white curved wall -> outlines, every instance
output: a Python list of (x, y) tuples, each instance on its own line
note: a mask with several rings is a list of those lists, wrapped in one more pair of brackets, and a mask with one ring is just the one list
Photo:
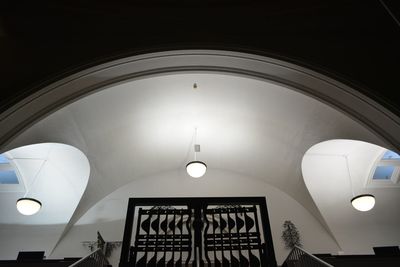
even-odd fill
[[(280, 236), (282, 232), (282, 225), (285, 220), (291, 220), (299, 228), (304, 248), (315, 253), (336, 253), (339, 249), (336, 243), (315, 217), (310, 214), (305, 208), (292, 198), (280, 190), (262, 181), (242, 176), (234, 173), (221, 170), (210, 169), (202, 179), (192, 179), (183, 171), (165, 173), (137, 180), (115, 191), (99, 202), (92, 208), (78, 221), (61, 241), (51, 256), (56, 258), (60, 257), (85, 255), (89, 252), (79, 242), (96, 239), (96, 231), (100, 230), (106, 240), (122, 240), (124, 221), (126, 214), (127, 201), (129, 197), (180, 197), (245, 196), (266, 196), (268, 209), (276, 255), (278, 263), (282, 263), (289, 251), (284, 248), (284, 244)], [(113, 255), (114, 265), (118, 262), (119, 256), (118, 252)]]

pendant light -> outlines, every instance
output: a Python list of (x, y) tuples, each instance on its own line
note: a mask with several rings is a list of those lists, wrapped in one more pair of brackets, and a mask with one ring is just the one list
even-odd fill
[(32, 215), (36, 214), (41, 209), (42, 205), (42, 203), (38, 200), (34, 198), (28, 197), (27, 196), (29, 191), (33, 186), (37, 179), (44, 165), (47, 160), (45, 160), (40, 167), (39, 171), (36, 174), (28, 189), (23, 197), (17, 200), (16, 205), (18, 211), (23, 215), (29, 216)]
[(371, 210), (374, 207), (375, 203), (375, 197), (371, 194), (362, 194), (355, 196), (350, 173), (347, 155), (344, 155), (346, 162), (347, 170), (351, 188), (353, 198), (350, 201), (354, 209), (358, 210), (363, 212)]
[(17, 209), (21, 214), (29, 216), (35, 214), (40, 210), (42, 205), (41, 202), (33, 198), (27, 198), (26, 197), (18, 199), (16, 203)]
[(197, 134), (197, 128), (195, 128), (194, 149), (194, 161), (190, 161), (186, 166), (186, 170), (189, 175), (194, 178), (199, 178), (203, 176), (206, 172), (207, 168), (207, 166), (204, 162), (200, 161), (197, 160), (197, 152), (200, 152), (200, 145), (198, 144), (196, 144)]
[(373, 195), (369, 194), (362, 194), (357, 196), (356, 196), (351, 199), (351, 203), (354, 208), (360, 211), (368, 211), (372, 209), (374, 207), (375, 203), (375, 198)]

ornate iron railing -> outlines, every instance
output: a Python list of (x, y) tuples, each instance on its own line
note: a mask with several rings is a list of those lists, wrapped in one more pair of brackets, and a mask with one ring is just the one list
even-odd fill
[(107, 259), (105, 257), (100, 248), (83, 258), (68, 267), (104, 267), (109, 265), (109, 263)]
[(237, 266), (260, 267), (277, 267), (274, 253), (265, 197), (237, 197), (235, 198), (131, 198), (129, 201), (122, 248), (121, 253), (120, 267), (188, 266)]
[(323, 261), (322, 260), (301, 248), (297, 246), (295, 246), (291, 252), (289, 254), (285, 261), (282, 265), (282, 267), (335, 267)]

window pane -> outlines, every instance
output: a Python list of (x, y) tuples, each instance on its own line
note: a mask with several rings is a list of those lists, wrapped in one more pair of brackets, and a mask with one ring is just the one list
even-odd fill
[(388, 150), (387, 150), (383, 156), (382, 159), (386, 160), (393, 159), (399, 159), (400, 161), (400, 155), (399, 155), (396, 153), (392, 151)]
[(0, 184), (19, 184), (18, 178), (15, 172), (13, 171), (0, 171)]
[(0, 154), (0, 164), (9, 163), (9, 160), (2, 154)]
[(376, 180), (387, 180), (391, 179), (391, 177), (394, 171), (395, 167), (393, 166), (378, 166), (377, 168), (376, 166), (375, 172), (373, 176), (373, 179)]

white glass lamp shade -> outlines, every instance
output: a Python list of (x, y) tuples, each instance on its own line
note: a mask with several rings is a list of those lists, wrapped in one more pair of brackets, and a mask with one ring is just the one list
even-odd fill
[(199, 178), (203, 176), (206, 172), (207, 166), (204, 162), (200, 161), (190, 161), (186, 166), (187, 173), (192, 177), (195, 178)]
[(20, 198), (16, 203), (17, 209), (21, 214), (29, 216), (30, 215), (32, 215), (36, 213), (40, 210), (42, 205), (41, 202), (35, 199), (31, 198)]
[(369, 194), (364, 194), (354, 197), (351, 201), (351, 203), (354, 208), (360, 211), (368, 211), (372, 209), (374, 207), (375, 203), (375, 198), (373, 195)]

